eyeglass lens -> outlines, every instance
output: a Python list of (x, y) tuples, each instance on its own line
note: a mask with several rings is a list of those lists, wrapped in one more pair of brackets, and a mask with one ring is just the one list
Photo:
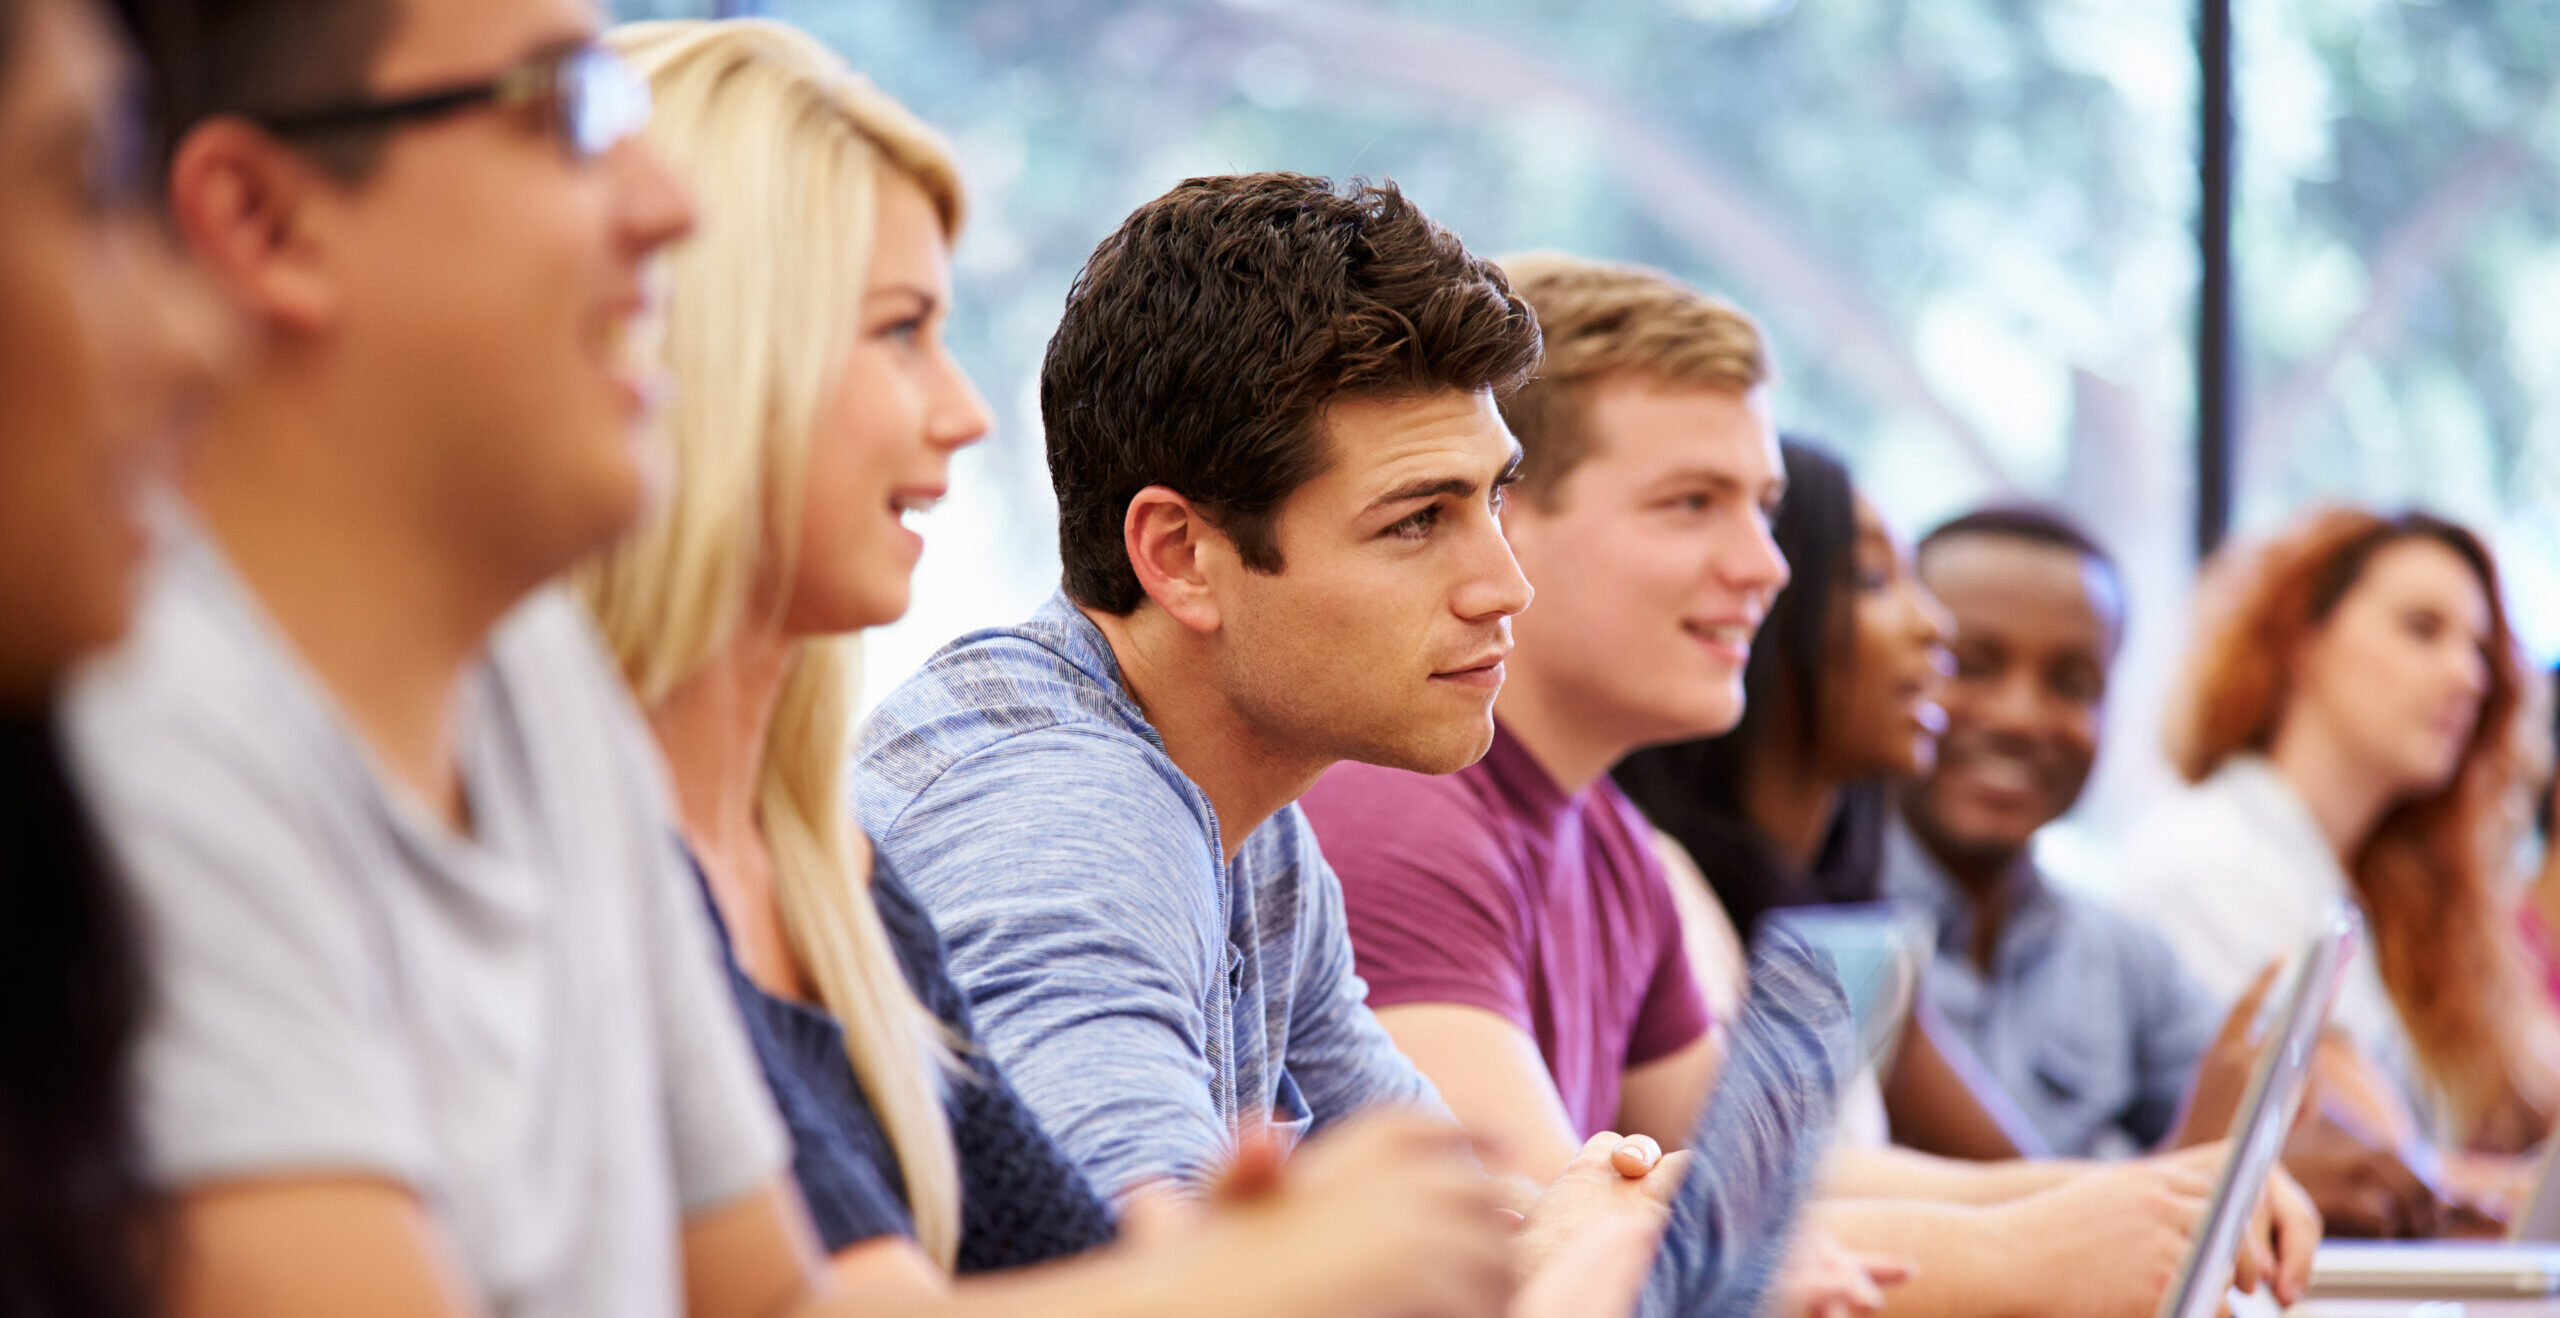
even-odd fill
[(562, 66), (559, 89), (563, 122), (574, 150), (582, 157), (598, 157), (645, 126), (652, 103), (647, 85), (625, 62), (609, 51), (588, 48), (572, 56)]

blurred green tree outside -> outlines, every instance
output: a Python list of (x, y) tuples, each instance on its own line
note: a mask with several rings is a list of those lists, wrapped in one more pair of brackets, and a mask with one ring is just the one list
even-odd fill
[[(809, 29), (954, 139), (972, 185), (973, 214), (958, 255), (955, 348), (996, 407), (997, 433), (961, 460), (953, 500), (935, 517), (913, 617), (872, 637), (868, 689), (876, 694), (960, 630), (1023, 615), (1055, 584), (1054, 518), (1039, 441), (1037, 364), (1069, 282), (1092, 245), (1137, 203), (1192, 174), (1271, 169), (1392, 178), (1482, 252), (1555, 248), (1654, 265), (1738, 301), (1768, 326), (1779, 352), (1783, 424), (1839, 448), (1874, 501), (1908, 533), (1987, 497), (2054, 498), (2085, 516), (2127, 563), (2137, 610), (2090, 825), (2098, 837), (2160, 784), (2157, 711), (2186, 632), (2192, 481), (2197, 74), (2189, 5), (2132, 0), (767, 0), (762, 11)], [(2241, 313), (2246, 346), (2237, 528), (2246, 535), (2322, 498), (2425, 504), (2480, 525), (2503, 547), (2529, 640), (2546, 660), (2560, 645), (2560, 19), (2547, 0), (2239, 0)], [(707, 14), (705, 4), (623, 3), (625, 18)]]

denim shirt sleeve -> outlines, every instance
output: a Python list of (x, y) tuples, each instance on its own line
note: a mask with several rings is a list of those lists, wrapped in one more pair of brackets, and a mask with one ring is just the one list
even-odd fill
[(1069, 727), (1050, 727), (1005, 738), (954, 762), (874, 836), (942, 931), (953, 976), (966, 995), (984, 1045), (1044, 1126), (1108, 1199), (1160, 1178), (1205, 1181), (1231, 1148), (1229, 1117), (1219, 1109), (1206, 1004), (1213, 985), (1222, 985), (1225, 933), (1219, 882), (1189, 800), (1158, 775), (1135, 744)]
[(1853, 1045), (1844, 990), (1805, 946), (1780, 930), (1766, 929), (1755, 941), (1748, 989), (1717, 1083), (1691, 1144), (1699, 1156), (1674, 1201), (1672, 1217), (1637, 1312), (1645, 1318), (1757, 1318), (1793, 1238), (1796, 1218), (1830, 1142), (1838, 1087), (1846, 1080)]
[(1303, 952), (1288, 1040), (1288, 1069), (1314, 1115), (1314, 1129), (1320, 1131), (1342, 1117), (1380, 1106), (1403, 1106), (1447, 1116), (1447, 1108), (1431, 1083), (1395, 1045), (1366, 1003), (1367, 985), (1356, 972), (1340, 881), (1319, 852), (1313, 834), (1300, 819), (1301, 920), (1298, 933)]

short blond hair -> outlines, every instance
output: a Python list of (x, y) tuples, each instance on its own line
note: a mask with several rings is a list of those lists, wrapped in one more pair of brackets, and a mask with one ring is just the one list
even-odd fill
[(1523, 448), (1522, 495), (1549, 507), (1564, 479), (1592, 450), (1583, 407), (1588, 388), (1604, 378), (1630, 375), (1665, 384), (1745, 392), (1773, 383), (1776, 373), (1765, 338), (1755, 320), (1731, 302), (1694, 290), (1657, 269), (1538, 251), (1500, 260), (1514, 290), (1534, 310), (1545, 344), (1544, 359), (1530, 382), (1500, 402), (1503, 417)]

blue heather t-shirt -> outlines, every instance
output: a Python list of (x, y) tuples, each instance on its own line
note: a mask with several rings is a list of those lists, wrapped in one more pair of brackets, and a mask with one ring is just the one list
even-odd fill
[[(951, 1079), (945, 1102), (961, 1181), (961, 1232), (956, 1270), (962, 1274), (1018, 1268), (1069, 1256), (1109, 1243), (1114, 1233), (1112, 1213), (1023, 1104), (992, 1059), (979, 1049), (967, 1006), (950, 978), (932, 922), (887, 864), (878, 863), (871, 878), (872, 898), (910, 986), (961, 1046), (959, 1056), (967, 1075)], [(821, 1007), (768, 994), (745, 973), (728, 942), (727, 929), (705, 885), (703, 898), (721, 938), (729, 985), (793, 1143), (793, 1172), (829, 1253), (877, 1237), (915, 1233), (897, 1154), (851, 1067), (841, 1025)]]
[[(1370, 1015), (1353, 965), (1339, 885), (1295, 805), (1259, 826), (1225, 864), (1218, 818), (1123, 688), (1116, 660), (1098, 627), (1058, 595), (1025, 624), (960, 637), (890, 695), (868, 722), (858, 744), (857, 814), (879, 849), (931, 912), (989, 1050), (1051, 1132), (1109, 1196), (1167, 1176), (1196, 1184), (1215, 1171), (1243, 1122), (1266, 1113), (1304, 1130), (1390, 1102), (1441, 1109), (1436, 1094)], [(1781, 940), (1760, 949), (1715, 1095), (1691, 1144), (1705, 1153), (1681, 1192), (1639, 1312), (1650, 1317), (1756, 1314), (1784, 1254), (1795, 1210), (1828, 1142), (1834, 1090), (1851, 1047), (1842, 992), (1801, 947)]]
[(1200, 1185), (1218, 1169), (1245, 1123), (1267, 1118), (1301, 1132), (1368, 1108), (1397, 1103), (1445, 1111), (1434, 1091), (1364, 1007), (1365, 987), (1354, 973), (1339, 886), (1295, 805), (1282, 810), (1245, 839), (1233, 864), (1222, 863), (1220, 826), (1205, 794), (1177, 767), (1121, 682), (1100, 630), (1059, 597), (1025, 625), (970, 634), (950, 645), (878, 707), (859, 738), (856, 812), (880, 851), (931, 913), (988, 1048), (1033, 1110), (1107, 1197), (1162, 1178)]

